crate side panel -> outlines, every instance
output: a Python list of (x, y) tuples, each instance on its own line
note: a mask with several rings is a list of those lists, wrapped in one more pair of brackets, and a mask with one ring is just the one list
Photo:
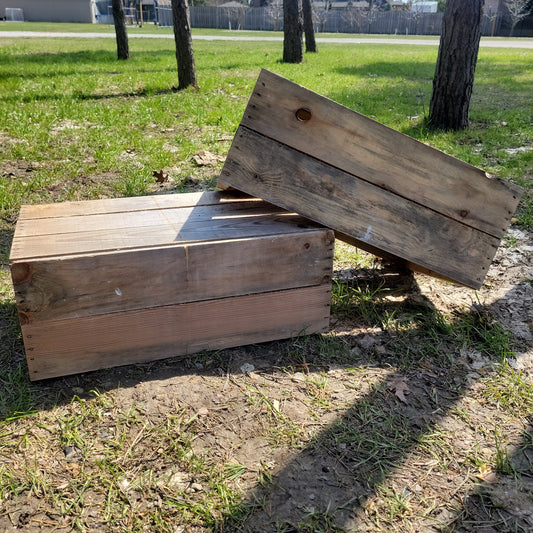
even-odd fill
[(500, 240), (376, 186), (247, 129), (240, 126), (227, 159), (223, 178), (228, 184), (290, 210), (296, 211), (309, 218), (350, 236), (356, 240), (464, 284), (477, 288), (482, 284), (485, 274), (496, 251)]
[(291, 337), (304, 333), (324, 331), (328, 327), (331, 287), (330, 283), (323, 285), (271, 293), (265, 293), (121, 313), (73, 319), (26, 324), (22, 328), (31, 380), (36, 380), (127, 364), (189, 354), (204, 350), (213, 350)]
[(139, 309), (315, 285), (331, 278), (334, 240), (333, 232), (325, 229), (298, 233), (245, 239), (187, 244), (179, 246), (37, 260), (30, 263), (20, 262), (11, 265), (18, 308), (25, 321), (55, 320)]

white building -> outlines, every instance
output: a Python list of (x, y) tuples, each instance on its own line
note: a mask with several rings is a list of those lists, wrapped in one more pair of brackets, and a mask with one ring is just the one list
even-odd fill
[(19, 8), (23, 10), (24, 18), (25, 21), (66, 22), (75, 22), (92, 23), (96, 22), (96, 10), (94, 0), (0, 0), (0, 17), (5, 18), (5, 8)]

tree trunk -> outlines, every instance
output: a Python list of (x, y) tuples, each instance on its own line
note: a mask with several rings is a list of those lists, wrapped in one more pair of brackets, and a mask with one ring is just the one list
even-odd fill
[(283, 62), (290, 63), (301, 63), (303, 59), (302, 26), (302, 21), (299, 0), (283, 0), (284, 22), (284, 35), (283, 58)]
[(444, 15), (438, 56), (433, 84), (433, 91), (430, 104), (429, 119), (430, 124), (434, 127), (449, 130), (458, 130), (467, 128), (469, 123), (469, 108), (479, 47), (481, 32), (482, 11), (484, 0), (447, 0)]
[(303, 25), (305, 37), (305, 44), (306, 52), (318, 52), (316, 43), (315, 36), (313, 21), (313, 14), (312, 9), (311, 0), (302, 0), (303, 21)]
[(112, 12), (115, 26), (117, 49), (117, 55), (119, 60), (124, 60), (129, 59), (129, 49), (128, 38), (126, 28), (124, 9), (122, 0), (112, 0)]
[(171, 0), (175, 41), (178, 76), (179, 83), (178, 90), (184, 89), (190, 86), (197, 87), (196, 75), (190, 23), (189, 9), (187, 0)]

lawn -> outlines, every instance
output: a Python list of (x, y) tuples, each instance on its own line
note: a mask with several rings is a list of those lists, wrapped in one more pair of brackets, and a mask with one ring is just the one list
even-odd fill
[[(471, 128), (462, 132), (435, 132), (425, 126), (438, 47), (378, 44), (320, 44), (319, 54), (306, 54), (303, 65), (281, 64), (281, 42), (194, 42), (199, 88), (177, 92), (176, 65), (172, 39), (130, 39), (131, 60), (117, 62), (114, 39), (3, 38), (0, 44), (0, 240), (2, 264), (0, 298), (0, 530), (166, 531), (530, 531), (533, 525), (532, 373), (518, 364), (532, 349), (533, 318), (527, 305), (532, 292), (531, 243), (533, 228), (533, 49), (480, 49), (471, 107)], [(439, 149), (525, 188), (524, 196), (485, 285), (478, 293), (428, 278), (391, 275), (374, 258), (342, 244), (336, 250), (332, 329), (328, 334), (98, 372), (30, 384), (8, 267), (10, 245), (20, 206), (26, 204), (212, 189), (260, 69), (266, 68)], [(199, 166), (193, 156), (204, 151), (219, 157)], [(158, 184), (154, 173), (163, 171), (169, 180)], [(245, 362), (256, 365), (252, 373), (239, 370)]]

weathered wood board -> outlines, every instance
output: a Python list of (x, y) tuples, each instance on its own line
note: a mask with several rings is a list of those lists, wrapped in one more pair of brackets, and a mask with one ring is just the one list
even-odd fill
[(263, 69), (258, 79), (222, 171), (221, 186), (228, 185), (314, 220), (335, 230), (338, 237), (377, 255), (400, 258), (413, 268), (475, 288), (479, 288), (520, 199), (521, 188), (488, 176), (482, 171)]
[(241, 193), (217, 192), (168, 195), (22, 207), (11, 251), (10, 264), (31, 379), (41, 379), (118, 365), (283, 338), (303, 333), (322, 331), (328, 327), (334, 238), (334, 233), (300, 216)]

